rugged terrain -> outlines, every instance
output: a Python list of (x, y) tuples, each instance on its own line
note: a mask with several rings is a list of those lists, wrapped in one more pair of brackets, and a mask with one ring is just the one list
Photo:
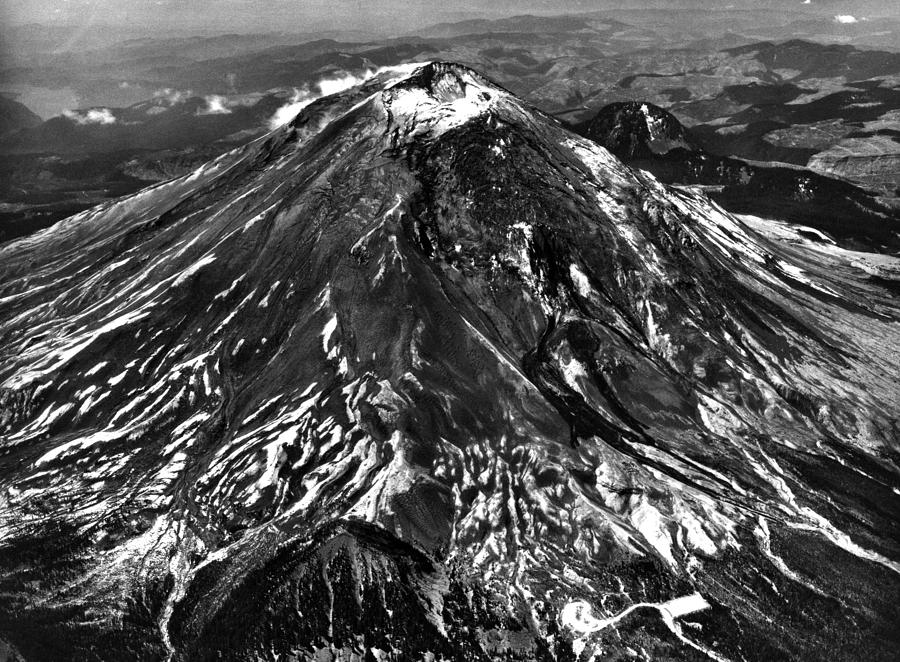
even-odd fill
[(804, 166), (896, 199), (900, 177), (900, 39), (897, 19), (871, 17), (852, 24), (835, 23), (834, 10), (819, 3), (798, 4), (795, 8), (726, 8), (704, 12), (675, 8), (591, 12), (558, 16), (527, 15), (439, 24), (399, 35), (320, 34), (219, 35), (205, 38), (162, 35), (155, 38), (113, 40), (113, 36), (85, 30), (73, 45), (67, 35), (31, 26), (3, 35), (16, 55), (0, 60), (0, 87), (47, 120), (0, 139), (0, 241), (21, 236), (104, 201), (187, 172), (207, 160), (264, 134), (277, 107), (317, 89), (319, 82), (361, 78), (381, 67), (426, 59), (458, 61), (483, 72), (538, 108), (573, 124), (589, 120), (601, 107), (618, 102), (648, 102), (672, 112), (710, 154)]
[(898, 260), (808, 240), (786, 225), (731, 216), (702, 194), (665, 186), (464, 66), (437, 63), (396, 69), (307, 106), (292, 122), (179, 178), (97, 207), (0, 248), (0, 637), (23, 660), (394, 659), (892, 660), (896, 650), (900, 579), (900, 477), (898, 473)]
[(822, 232), (846, 248), (879, 252), (900, 250), (900, 205), (892, 198), (886, 198), (834, 176), (829, 177), (809, 169), (785, 164), (753, 162), (711, 153), (700, 146), (701, 140), (666, 110), (648, 103), (627, 102), (611, 104), (603, 108), (590, 120), (574, 127), (576, 131), (606, 148), (629, 165), (647, 170), (667, 184), (700, 186), (717, 202), (730, 211), (778, 219), (796, 224), (812, 238), (820, 237)]

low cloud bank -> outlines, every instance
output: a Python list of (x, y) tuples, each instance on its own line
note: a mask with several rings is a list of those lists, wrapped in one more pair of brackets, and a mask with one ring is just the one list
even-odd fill
[(62, 115), (80, 125), (87, 125), (91, 124), (108, 125), (116, 123), (116, 119), (109, 108), (96, 108), (85, 111), (64, 110)]

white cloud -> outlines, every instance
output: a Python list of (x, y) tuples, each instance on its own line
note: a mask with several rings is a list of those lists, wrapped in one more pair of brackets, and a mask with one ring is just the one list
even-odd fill
[(341, 76), (324, 78), (315, 83), (313, 88), (318, 89), (318, 94), (311, 92), (310, 88), (294, 89), (294, 94), (290, 102), (279, 108), (268, 122), (269, 128), (273, 130), (288, 123), (304, 108), (319, 98), (335, 94), (359, 85), (371, 78), (384, 72), (393, 71), (401, 75), (409, 73), (426, 63), (418, 62), (366, 70), (362, 75), (348, 74)]
[(94, 124), (107, 125), (113, 124), (117, 121), (109, 108), (96, 108), (85, 111), (78, 111), (66, 110), (62, 112), (64, 116), (80, 125)]
[(327, 96), (338, 93), (350, 88), (358, 85), (375, 75), (379, 71), (370, 69), (360, 76), (349, 74), (339, 77), (321, 79), (317, 84), (322, 96)]
[(197, 114), (200, 115), (223, 114), (230, 114), (231, 110), (227, 106), (227, 100), (225, 97), (218, 95), (209, 95), (205, 97), (206, 107), (198, 110)]
[(278, 108), (268, 122), (268, 126), (270, 130), (274, 130), (288, 123), (304, 108), (313, 102), (317, 97), (309, 92), (307, 89), (299, 90), (295, 89), (291, 100), (286, 104)]
[(352, 74), (321, 79), (312, 86), (319, 91), (315, 93), (307, 87), (299, 89), (295, 88), (294, 93), (290, 101), (278, 109), (270, 119), (268, 124), (271, 131), (290, 122), (303, 109), (319, 98), (341, 92), (360, 84), (375, 75), (378, 71), (370, 69), (360, 76)]
[(269, 128), (273, 130), (290, 122), (304, 108), (319, 98), (341, 92), (361, 84), (370, 78), (390, 68), (384, 68), (376, 69), (368, 69), (362, 75), (348, 74), (341, 76), (324, 78), (316, 82), (313, 86), (319, 93), (314, 93), (307, 87), (295, 90), (291, 101), (279, 108), (268, 122)]
[(857, 23), (858, 19), (851, 15), (838, 15), (834, 17), (836, 22), (842, 24), (850, 24)]

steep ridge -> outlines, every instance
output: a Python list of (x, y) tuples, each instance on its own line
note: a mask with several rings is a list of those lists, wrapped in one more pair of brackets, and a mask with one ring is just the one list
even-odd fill
[(91, 210), (0, 249), (0, 637), (27, 659), (587, 659), (618, 655), (642, 659), (889, 659), (896, 648), (900, 559), (897, 394), (898, 305), (883, 283), (895, 281), (900, 265), (798, 238), (790, 244), (766, 238), (695, 192), (666, 187), (462, 66), (436, 62), (394, 70), (308, 106), (292, 123), (183, 177)]
[(652, 104), (631, 102), (611, 104), (601, 109), (591, 120), (574, 127), (577, 132), (605, 147), (628, 164), (648, 171), (667, 184), (712, 186), (708, 193), (715, 201), (734, 213), (753, 214), (802, 224), (828, 234), (843, 247), (856, 249), (897, 251), (900, 247), (900, 211), (871, 192), (842, 179), (805, 168), (775, 163), (751, 162), (734, 157), (718, 155), (702, 147), (702, 143), (669, 112)]

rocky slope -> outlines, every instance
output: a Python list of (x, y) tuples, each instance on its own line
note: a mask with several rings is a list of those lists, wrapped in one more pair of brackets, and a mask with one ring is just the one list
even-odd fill
[(438, 63), (396, 70), (308, 106), (292, 123), (183, 177), (74, 217), (0, 248), (0, 637), (25, 660), (715, 659), (722, 660), (890, 660), (896, 650), (900, 561), (897, 393), (897, 260), (875, 262), (826, 243), (765, 237), (697, 193), (666, 187), (464, 67)]

